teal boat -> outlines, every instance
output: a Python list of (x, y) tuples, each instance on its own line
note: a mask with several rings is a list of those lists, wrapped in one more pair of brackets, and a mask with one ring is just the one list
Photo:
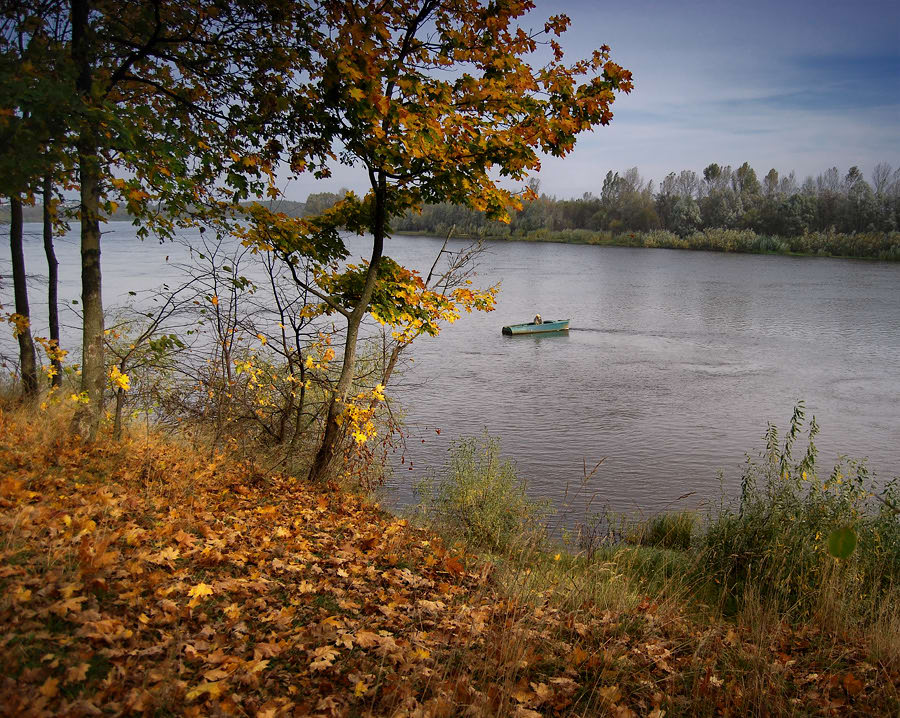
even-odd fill
[(563, 320), (546, 320), (539, 324), (532, 323), (515, 324), (502, 327), (502, 334), (510, 336), (515, 335), (553, 332), (568, 331), (570, 319)]

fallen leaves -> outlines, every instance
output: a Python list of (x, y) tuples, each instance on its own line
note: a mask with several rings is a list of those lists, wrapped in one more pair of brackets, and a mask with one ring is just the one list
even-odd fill
[(185, 695), (185, 700), (190, 702), (202, 698), (208, 697), (213, 699), (218, 698), (221, 694), (224, 686), (222, 681), (215, 681), (213, 682), (205, 682), (187, 691)]
[(195, 606), (204, 598), (213, 595), (213, 591), (212, 587), (204, 583), (200, 583), (188, 590), (188, 594), (192, 600), (187, 604), (191, 607)]
[(48, 677), (38, 690), (40, 694), (47, 698), (52, 698), (56, 696), (58, 692), (59, 683), (59, 679), (51, 677)]
[(817, 663), (805, 659), (809, 638), (780, 632), (770, 648), (753, 646), (737, 627), (699, 628), (678, 615), (661, 617), (662, 609), (648, 599), (631, 615), (590, 607), (568, 612), (539, 596), (531, 604), (496, 592), (485, 579), (490, 569), (352, 496), (337, 496), (285, 476), (249, 483), (240, 464), (199, 458), (183, 448), (151, 441), (86, 448), (60, 434), (48, 442), (0, 413), (0, 452), (0, 523), (6, 539), (0, 548), (2, 709), (11, 715), (86, 715), (169, 712), (191, 715), (384, 715), (455, 716), (463, 713), (535, 716), (603, 713), (616, 716), (686, 714), (698, 700), (713, 713), (746, 713), (749, 703), (722, 653), (769, 651), (770, 680), (778, 679), (793, 699), (841, 712), (879, 712), (877, 685), (884, 686), (884, 670), (862, 663)]
[(318, 648), (311, 652), (312, 660), (309, 665), (309, 670), (314, 671), (323, 670), (327, 668), (331, 668), (339, 653), (338, 649), (334, 646), (326, 645)]

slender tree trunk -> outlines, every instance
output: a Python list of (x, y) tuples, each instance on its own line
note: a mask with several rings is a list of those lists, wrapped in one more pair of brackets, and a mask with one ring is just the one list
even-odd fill
[[(87, 393), (88, 401), (75, 416), (74, 429), (83, 437), (92, 441), (96, 438), (103, 409), (105, 379), (104, 364), (104, 323), (101, 291), (99, 210), (101, 177), (99, 152), (93, 126), (86, 120), (78, 140), (78, 155), (81, 203), (81, 252), (83, 331), (82, 354), (82, 391)], [(93, 105), (93, 74), (91, 61), (88, 19), (90, 4), (87, 0), (72, 0), (71, 7), (73, 59), (78, 72), (76, 88), (88, 108)]]
[(293, 452), (299, 442), (306, 394), (306, 371), (299, 348), (300, 344), (299, 332), (295, 334), (298, 351), (298, 364), (300, 376), (299, 384), (300, 386), (298, 402), (295, 408), (293, 433), (290, 440), (289, 451)]
[(121, 388), (117, 388), (115, 396), (115, 408), (113, 434), (114, 439), (118, 440), (121, 439), (122, 433), (124, 407), (125, 403), (125, 391)]
[(382, 376), (381, 384), (386, 387), (391, 377), (401, 353), (408, 345), (408, 343), (396, 345), (393, 349), (388, 362)]
[(347, 330), (341, 374), (329, 402), (323, 438), (310, 471), (309, 478), (313, 481), (323, 481), (327, 478), (340, 440), (341, 432), (338, 419), (343, 410), (343, 406), (352, 384), (355, 368), (357, 344), (359, 329), (373, 295), (383, 250), (386, 220), (385, 213), (385, 193), (383, 180), (376, 193), (375, 215), (373, 225), (373, 250), (362, 294), (347, 321)]
[(83, 322), (82, 391), (87, 393), (88, 402), (77, 415), (77, 433), (92, 442), (96, 437), (103, 409), (105, 381), (104, 350), (104, 321), (101, 288), (99, 205), (99, 168), (95, 148), (89, 143), (83, 143), (79, 149), (81, 192), (81, 258)]
[[(48, 308), (50, 340), (58, 350), (60, 346), (59, 316), (58, 301), (58, 262), (55, 254), (53, 234), (52, 199), (52, 182), (49, 174), (44, 178), (43, 189), (43, 240), (48, 269)], [(62, 363), (59, 357), (51, 358), (51, 364), (54, 370), (51, 382), (52, 387), (60, 387), (62, 380)]]
[(31, 331), (23, 245), (23, 219), (21, 198), (11, 196), (10, 240), (14, 293), (15, 312), (23, 318), (17, 324), (17, 334), (23, 397), (30, 401), (35, 399), (38, 393), (37, 370), (35, 349)]

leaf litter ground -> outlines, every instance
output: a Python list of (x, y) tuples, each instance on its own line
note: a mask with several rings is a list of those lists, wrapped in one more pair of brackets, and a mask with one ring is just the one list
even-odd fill
[(518, 599), (497, 584), (493, 566), (445, 546), (439, 538), (383, 512), (364, 499), (283, 476), (261, 476), (251, 467), (218, 454), (211, 459), (175, 442), (154, 438), (83, 445), (56, 427), (0, 410), (0, 607), (1, 714), (14, 716), (169, 715), (305, 716), (606, 715), (623, 716), (784, 714), (811, 715), (889, 715), (897, 712), (897, 668), (867, 662), (864, 646), (778, 625), (762, 641), (733, 626), (699, 623), (681, 610), (644, 601), (634, 610), (562, 609), (549, 592)]

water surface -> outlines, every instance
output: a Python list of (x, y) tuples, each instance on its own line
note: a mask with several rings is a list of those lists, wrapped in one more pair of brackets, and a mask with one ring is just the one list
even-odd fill
[[(577, 511), (593, 495), (594, 507), (607, 502), (616, 510), (658, 511), (688, 493), (676, 506), (699, 505), (736, 490), (745, 453), (759, 449), (768, 420), (785, 428), (795, 402), (802, 398), (822, 428), (818, 443), (822, 465), (830, 466), (839, 453), (864, 459), (883, 480), (900, 474), (900, 263), (518, 242), (493, 242), (482, 258), (476, 284), (503, 283), (496, 312), (468, 315), (435, 338), (419, 339), (392, 390), (403, 405), (409, 433), (405, 455), (391, 483), (392, 501), (408, 502), (411, 483), (444, 462), (451, 439), (487, 431), (501, 438), (505, 455), (514, 459), (532, 494), (560, 501), (594, 463), (605, 457), (586, 495), (573, 503)], [(186, 255), (182, 246), (137, 241), (129, 224), (112, 223), (103, 248), (104, 293), (107, 304), (125, 300), (128, 291), (150, 288), (174, 277), (173, 264)], [(442, 244), (441, 239), (398, 237), (388, 241), (387, 254), (426, 273)], [(538, 311), (546, 319), (571, 318), (571, 330), (563, 336), (502, 336), (501, 325), (529, 321)], [(70, 301), (79, 296), (78, 246), (74, 234), (57, 243), (63, 274), (61, 296)], [(39, 298), (45, 268), (37, 225), (28, 225), (27, 258), (36, 313), (46, 311)], [(8, 249), (4, 244), (2, 297), (9, 302)], [(365, 240), (356, 238), (349, 243), (357, 256), (366, 253)]]

